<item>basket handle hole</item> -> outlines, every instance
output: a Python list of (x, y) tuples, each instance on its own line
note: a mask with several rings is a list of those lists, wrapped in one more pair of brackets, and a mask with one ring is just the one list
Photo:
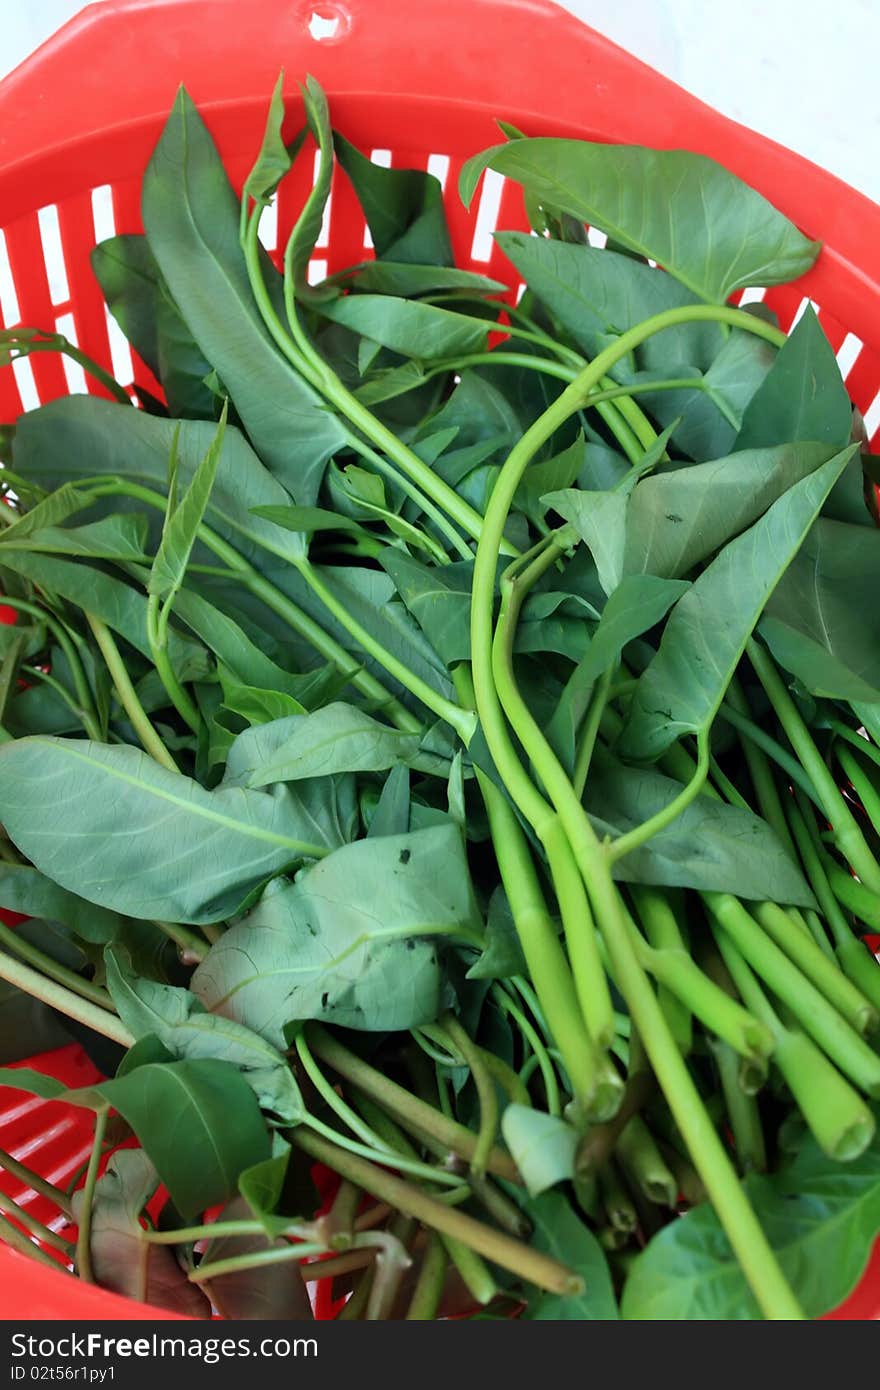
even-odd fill
[(312, 39), (320, 43), (336, 43), (345, 37), (350, 27), (350, 16), (345, 6), (335, 3), (310, 4), (306, 11), (306, 27)]

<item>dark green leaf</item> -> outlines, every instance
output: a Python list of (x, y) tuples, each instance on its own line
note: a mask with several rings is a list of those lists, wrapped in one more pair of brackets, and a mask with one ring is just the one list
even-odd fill
[[(174, 1062), (147, 1060), (156, 1054), (151, 1044), (137, 1057), (138, 1065), (120, 1069), (116, 1078), (76, 1090), (68, 1090), (62, 1082), (28, 1068), (0, 1071), (0, 1083), (48, 1099), (62, 1099), (75, 1105), (99, 1111), (111, 1106), (119, 1112), (136, 1134), (181, 1216), (188, 1220), (235, 1193), (240, 1172), (269, 1156), (269, 1138), (253, 1091), (232, 1064), (212, 1059)], [(161, 1114), (163, 1123), (158, 1127), (155, 1118)]]
[(343, 772), (370, 772), (383, 771), (413, 758), (418, 751), (419, 736), (394, 729), (380, 723), (356, 707), (339, 702), (328, 705), (314, 713), (290, 720), (290, 734), (268, 761), (256, 767), (249, 778), (249, 786), (259, 788), (277, 782), (298, 781), (306, 778)]
[(227, 408), (225, 403), (215, 434), (180, 501), (174, 507), (170, 497), (160, 545), (151, 568), (148, 583), (148, 592), (157, 596), (168, 605), (183, 583), (199, 527), (203, 521), (216, 475), (222, 449), (226, 425)]
[(91, 265), (111, 312), (132, 346), (162, 384), (171, 416), (211, 420), (214, 416), (213, 395), (204, 382), (211, 369), (168, 292), (145, 237), (141, 235), (121, 235), (107, 239), (94, 248), (91, 254)]
[(647, 573), (668, 577), (682, 577), (752, 523), (791, 486), (814, 472), (835, 453), (829, 446), (816, 443), (796, 443), (746, 450), (708, 462), (653, 475), (640, 481), (632, 493), (627, 517), (624, 567), (627, 573)]
[(880, 572), (880, 538), (875, 530), (821, 518), (813, 527), (770, 600), (759, 630), (779, 663), (815, 695), (871, 703), (880, 702), (880, 612), (877, 601), (877, 579)]
[(261, 206), (268, 206), (279, 184), (291, 167), (291, 155), (282, 138), (281, 132), (286, 114), (283, 93), (284, 74), (283, 69), (276, 82), (270, 101), (262, 143), (256, 161), (245, 181), (243, 188), (243, 200), (251, 198)]
[(351, 182), (363, 209), (371, 235), (377, 259), (407, 264), (453, 266), (453, 256), (443, 205), (442, 189), (437, 179), (421, 170), (387, 169), (373, 163), (336, 132), (334, 138), (338, 160)]
[(707, 732), (744, 650), (745, 645), (779, 579), (798, 550), (830, 490), (850, 458), (855, 447), (847, 449), (787, 490), (750, 529), (727, 545), (678, 602), (669, 619), (656, 657), (639, 680), (619, 744), (625, 756), (636, 759), (654, 759), (682, 734)]
[(484, 350), (490, 325), (486, 320), (432, 305), (388, 295), (364, 293), (322, 302), (321, 312), (334, 321), (402, 355), (428, 361), (459, 356)]
[(20, 540), (8, 533), (4, 536), (0, 556), (8, 549), (21, 548), (38, 552), (135, 563), (145, 563), (148, 526), (145, 518), (134, 513), (103, 517), (93, 522), (74, 527), (48, 526), (33, 530), (29, 536)]
[[(16, 436), (16, 468), (53, 489), (70, 480), (78, 482), (98, 474), (135, 482), (165, 495), (168, 481), (168, 464), (176, 434), (178, 485), (187, 487), (215, 437), (216, 425), (205, 421), (175, 421), (158, 418), (136, 410), (121, 411), (117, 405), (92, 397), (78, 395), (62, 398), (23, 416)], [(290, 496), (265, 468), (238, 430), (230, 427), (225, 432), (214, 484), (207, 506), (206, 522), (225, 539), (232, 541), (243, 556), (260, 566), (263, 547), (284, 557), (290, 554), (292, 538), (278, 527), (257, 517), (253, 510), (263, 505), (290, 505)], [(123, 499), (113, 498), (110, 504), (114, 513)]]
[[(877, 1138), (860, 1157), (841, 1166), (825, 1157), (812, 1139), (804, 1139), (798, 1155), (771, 1178), (750, 1175), (744, 1182), (752, 1206), (807, 1317), (816, 1319), (840, 1304), (852, 1290), (864, 1270), (875, 1238), (880, 1232), (880, 1147)], [(661, 1231), (636, 1261), (624, 1291), (622, 1309), (625, 1318), (641, 1320), (718, 1320), (758, 1319), (762, 1316), (712, 1208), (703, 1204)]]
[(467, 973), (467, 979), (504, 979), (516, 975), (527, 975), (527, 968), (508, 900), (503, 888), (499, 885), (492, 894), (489, 905), (484, 949)]
[(538, 1293), (531, 1297), (522, 1316), (530, 1320), (616, 1320), (619, 1315), (606, 1259), (599, 1243), (564, 1197), (556, 1193), (546, 1193), (521, 1204), (533, 1228), (531, 1242), (538, 1250), (551, 1255), (583, 1278), (584, 1288), (581, 1294), (565, 1295)]
[(410, 776), (408, 767), (401, 764), (391, 769), (376, 803), (371, 816), (367, 833), (368, 838), (405, 834), (410, 830)]
[(319, 150), (319, 157), (315, 180), (292, 231), (285, 253), (285, 275), (292, 275), (298, 291), (305, 285), (308, 263), (320, 234), (325, 208), (330, 192), (333, 168), (333, 140), (326, 97), (322, 89), (313, 77), (307, 76), (301, 89), (306, 118)]
[(201, 348), (227, 388), (258, 454), (299, 503), (308, 505), (315, 501), (326, 461), (345, 441), (341, 424), (276, 349), (263, 324), (252, 295), (239, 238), (239, 206), (210, 135), (187, 94), (182, 88), (143, 180), (143, 216), (150, 247), (174, 297)]
[[(128, 584), (96, 568), (60, 557), (17, 551), (0, 551), (0, 565), (30, 579), (44, 588), (93, 614), (145, 656), (151, 656), (146, 623), (147, 601), (143, 594)], [(205, 650), (190, 637), (170, 627), (168, 634), (168, 655), (175, 670), (182, 681), (197, 679), (208, 672)]]
[(657, 151), (641, 147), (589, 143), (581, 140), (540, 138), (515, 140), (482, 153), (466, 163), (459, 179), (464, 202), (469, 203), (480, 175), (487, 166), (523, 184), (528, 194), (601, 230), (627, 248), (655, 261), (700, 298), (721, 304), (739, 287), (781, 284), (806, 272), (815, 260), (820, 244), (809, 241), (758, 193), (710, 158), (680, 150)]
[(195, 972), (191, 986), (207, 1008), (243, 1023), (281, 1048), (286, 1045), (284, 1028), (295, 1020), (324, 1019), (341, 1026), (373, 1031), (403, 1029), (433, 1020), (442, 1006), (442, 980), (433, 937), (476, 926), (477, 917), (460, 832), (451, 822), (431, 829), (356, 842), (335, 852), (294, 882), (275, 881), (249, 916), (224, 934)]
[[(701, 794), (666, 828), (616, 862), (613, 875), (620, 880), (734, 893), (745, 899), (764, 900), (813, 907), (813, 898), (800, 870), (765, 821), (748, 811)], [(682, 784), (651, 770), (628, 768), (607, 756), (595, 758), (587, 784), (585, 803), (600, 836), (616, 837), (644, 822), (667, 806), (682, 789)]]
[(279, 692), (298, 700), (306, 678), (292, 674), (282, 669), (253, 642), (236, 622), (192, 589), (182, 588), (175, 598), (175, 614), (191, 628), (240, 683)]
[(410, 264), (380, 259), (366, 262), (354, 269), (351, 285), (357, 291), (401, 296), (407, 298), (444, 291), (467, 291), (471, 296), (501, 294), (507, 288), (503, 283), (471, 271), (428, 265)]
[(849, 441), (852, 424), (852, 407), (833, 351), (811, 306), (807, 306), (798, 323), (779, 351), (772, 369), (746, 409), (737, 443), (737, 449), (751, 449), (804, 440), (819, 440), (838, 450)]

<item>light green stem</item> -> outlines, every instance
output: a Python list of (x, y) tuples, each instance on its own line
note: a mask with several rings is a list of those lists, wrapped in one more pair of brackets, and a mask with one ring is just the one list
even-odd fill
[(38, 999), (77, 1022), (128, 1048), (132, 1046), (135, 1040), (119, 1019), (103, 1007), (99, 1007), (55, 982), (4, 952), (0, 952), (0, 978)]
[(92, 614), (85, 612), (85, 616), (103, 656), (121, 705), (128, 717), (145, 751), (158, 763), (169, 771), (178, 772), (177, 764), (150, 722), (138, 698), (118, 648), (107, 625)]
[(692, 778), (670, 802), (646, 821), (610, 842), (606, 850), (612, 863), (644, 844), (656, 834), (667, 828), (696, 798), (705, 786), (709, 768), (709, 731), (701, 731), (697, 739), (698, 757), (697, 768)]
[(59, 963), (30, 943), (17, 932), (0, 921), (0, 945), (5, 947), (33, 968), (84, 999), (112, 1013), (115, 1009), (107, 991)]
[(758, 642), (750, 640), (747, 646), (748, 656), (783, 729), (819, 798), (821, 806), (832, 826), (836, 844), (844, 857), (864, 884), (874, 892), (880, 893), (880, 869), (855, 819), (813, 740), (811, 735), (770, 656)]
[[(560, 816), (588, 888), (624, 996), (677, 1123), (761, 1308), (769, 1318), (798, 1319), (803, 1316), (705, 1109), (630, 942), (619, 896), (610, 874), (608, 862), (570, 782), (543, 737), (534, 741), (517, 721), (516, 728)], [(478, 713), (490, 751), (511, 794), (523, 797), (523, 769), (510, 746), (492, 665), (494, 575), (499, 542), (519, 483), (534, 454), (569, 416), (580, 408), (602, 375), (654, 333), (680, 323), (700, 321), (726, 322), (778, 343), (780, 332), (753, 316), (726, 307), (697, 305), (664, 312), (629, 330), (599, 356), (530, 427), (509, 456), (498, 477), (486, 512), (475, 564), (471, 617), (472, 665)], [(550, 809), (527, 777), (530, 803), (542, 828)]]
[(95, 1282), (92, 1266), (90, 1244), (93, 1202), (103, 1148), (103, 1142), (107, 1124), (108, 1110), (97, 1111), (92, 1150), (81, 1195), (81, 1203), (78, 1216), (78, 1233), (76, 1247), (76, 1266), (79, 1277), (89, 1284)]

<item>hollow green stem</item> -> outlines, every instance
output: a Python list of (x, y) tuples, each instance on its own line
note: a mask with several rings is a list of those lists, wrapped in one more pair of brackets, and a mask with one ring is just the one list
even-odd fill
[(83, 1187), (78, 1195), (81, 1200), (77, 1205), (78, 1231), (76, 1246), (76, 1267), (80, 1278), (89, 1284), (95, 1282), (92, 1266), (90, 1244), (93, 1203), (103, 1149), (103, 1144), (108, 1115), (108, 1109), (97, 1112), (92, 1150)]
[(197, 708), (179, 681), (169, 659), (167, 648), (167, 618), (162, 622), (159, 607), (159, 595), (154, 593), (148, 596), (146, 625), (148, 640), (154, 665), (169, 698), (181, 717), (193, 732), (198, 736), (201, 726), (201, 719)]
[(26, 1187), (34, 1191), (54, 1205), (68, 1217), (72, 1216), (71, 1202), (68, 1194), (36, 1173), (4, 1150), (0, 1148), (0, 1168), (2, 1168)]
[(108, 627), (94, 615), (85, 612), (85, 616), (108, 668), (117, 696), (145, 751), (160, 765), (173, 772), (179, 771), (174, 759), (151, 724), (139, 700), (118, 648)]
[(841, 853), (867, 888), (880, 894), (880, 869), (856, 821), (815, 743), (770, 656), (759, 643), (751, 639), (747, 646), (747, 654), (782, 727), (817, 795), (822, 809), (833, 828), (835, 841)]
[(220, 1260), (203, 1263), (189, 1272), (188, 1277), (191, 1283), (200, 1284), (225, 1275), (248, 1270), (261, 1268), (293, 1260), (297, 1261), (325, 1253), (326, 1247), (316, 1242), (301, 1242), (282, 1247), (274, 1247), (244, 1255), (233, 1256)]
[(643, 844), (670, 825), (696, 798), (704, 788), (709, 770), (709, 758), (708, 731), (703, 731), (697, 737), (698, 761), (694, 775), (678, 794), (660, 811), (646, 821), (612, 841), (607, 848), (608, 857), (615, 862)]
[(863, 1152), (873, 1135), (875, 1126), (870, 1110), (826, 1056), (803, 1032), (785, 1027), (768, 1000), (744, 958), (724, 931), (716, 928), (716, 941), (738, 990), (750, 1009), (763, 1020), (774, 1035), (774, 1059), (820, 1147), (832, 1158), (842, 1162), (853, 1159)]
[(754, 1095), (746, 1092), (740, 1083), (740, 1058), (726, 1042), (714, 1039), (712, 1046), (728, 1118), (741, 1171), (745, 1174), (749, 1172), (765, 1172), (767, 1168), (767, 1155), (759, 1107)]
[[(294, 304), (287, 304), (290, 329), (299, 337), (295, 343), (278, 317), (265, 285), (259, 260), (258, 226), (260, 209), (251, 219), (246, 237), (245, 254), (250, 282), (260, 313), (276, 344), (298, 372), (356, 429), (391, 460), (468, 535), (475, 539), (479, 539), (482, 517), (440, 478), (410, 449), (348, 390), (326, 362), (322, 360), (300, 332)], [(285, 298), (292, 287), (292, 275), (285, 275)]]
[(413, 1177), (445, 1187), (457, 1187), (461, 1181), (457, 1176), (439, 1167), (433, 1167), (418, 1160), (412, 1160), (387, 1149), (384, 1144), (364, 1143), (340, 1134), (315, 1117), (308, 1114), (301, 1122), (305, 1127), (354, 1155), (386, 1164)]
[[(880, 825), (880, 796), (861, 764), (849, 747), (844, 744), (836, 743), (834, 751), (841, 768), (852, 785), (869, 819), (876, 830)], [(870, 747), (863, 739), (864, 748)]]
[(64, 1254), (69, 1258), (72, 1254), (74, 1248), (71, 1244), (34, 1217), (5, 1194), (0, 1193), (0, 1213), (9, 1220), (15, 1220), (44, 1245), (49, 1245)]
[(677, 1185), (641, 1115), (635, 1115), (629, 1121), (621, 1133), (615, 1148), (615, 1156), (631, 1183), (637, 1186), (647, 1200), (655, 1204), (670, 1207), (675, 1207), (677, 1195)]
[[(426, 1133), (468, 1161), (472, 1161), (478, 1137), (464, 1126), (448, 1118), (378, 1071), (346, 1048), (335, 1038), (318, 1025), (312, 1025), (306, 1030), (312, 1052), (382, 1106), (406, 1129), (414, 1127), (416, 1134)], [(520, 1179), (513, 1161), (499, 1149), (493, 1149), (487, 1161), (487, 1170), (509, 1181), (516, 1182)]]
[(577, 796), (582, 799), (603, 714), (611, 692), (612, 671), (610, 667), (602, 674), (597, 682), (590, 698), (590, 702), (577, 745), (572, 783)]
[(22, 1232), (8, 1220), (0, 1220), (0, 1241), (19, 1253), (34, 1260), (47, 1268), (63, 1273), (68, 1272), (57, 1260), (46, 1252), (27, 1235)]
[(72, 1019), (127, 1048), (131, 1047), (135, 1040), (119, 1019), (105, 1008), (96, 1005), (58, 983), (48, 979), (36, 970), (0, 950), (0, 978), (38, 999)]
[(443, 1243), (436, 1232), (430, 1232), (421, 1262), (416, 1283), (406, 1315), (406, 1320), (434, 1320), (438, 1314), (445, 1285), (447, 1266), (447, 1258)]
[(801, 1026), (827, 1054), (840, 1070), (868, 1095), (880, 1098), (880, 1059), (862, 1038), (797, 967), (761, 929), (739, 901), (730, 895), (704, 892), (703, 897), (716, 921), (752, 969), (791, 1011)]
[(810, 936), (794, 923), (785, 910), (776, 903), (763, 902), (753, 904), (752, 912), (755, 918), (774, 941), (857, 1031), (862, 1034), (875, 1031), (880, 1021), (876, 1010), (867, 998), (825, 954)]
[[(741, 734), (743, 743), (750, 742), (775, 762), (792, 782), (803, 790), (817, 805), (821, 806), (816, 790), (800, 765), (771, 735), (740, 712), (731, 704), (723, 702), (719, 710), (719, 716)], [(761, 777), (761, 790), (766, 793), (766, 783)], [(783, 842), (788, 844), (788, 837), (783, 832)]]
[(59, 963), (30, 943), (17, 932), (0, 921), (0, 944), (36, 970), (86, 1000), (110, 1012), (115, 1012), (112, 1000), (106, 990), (96, 985)]
[(464, 1059), (469, 1069), (477, 1091), (480, 1111), (480, 1120), (476, 1145), (470, 1163), (472, 1173), (478, 1178), (484, 1177), (487, 1163), (498, 1133), (500, 1114), (495, 1084), (480, 1049), (472, 1041), (468, 1033), (452, 1014), (446, 1014), (442, 1021), (443, 1030)]
[(293, 1134), (294, 1142), (313, 1158), (322, 1162), (401, 1212), (430, 1227), (442, 1236), (450, 1236), (466, 1245), (484, 1258), (551, 1292), (566, 1294), (579, 1292), (583, 1286), (580, 1277), (557, 1261), (481, 1223), (464, 1213), (438, 1202), (417, 1188), (383, 1171), (375, 1165), (335, 1147), (319, 1136), (300, 1127)]
[[(803, 1316), (722, 1146), (631, 945), (618, 893), (610, 874), (606, 856), (565, 773), (541, 734), (538, 740), (520, 723), (518, 712), (513, 717), (517, 731), (560, 816), (588, 888), (600, 929), (605, 937), (619, 983), (675, 1119), (762, 1310), (768, 1318), (799, 1318)], [(604, 373), (654, 333), (680, 323), (695, 321), (722, 322), (744, 328), (776, 343), (784, 340), (777, 330), (755, 317), (726, 307), (698, 305), (667, 311), (636, 326), (603, 351), (527, 430), (502, 467), (486, 511), (474, 570), (471, 617), (472, 665), (478, 714), (493, 758), (512, 796), (521, 796), (523, 769), (515, 755), (511, 766), (502, 704), (495, 684), (492, 659), (494, 572), (498, 546), (517, 487), (533, 454), (584, 401)], [(525, 776), (534, 797), (529, 797), (542, 825), (549, 808)]]
[(828, 856), (825, 861), (825, 866), (830, 885), (836, 897), (843, 907), (854, 914), (865, 927), (875, 931), (880, 930), (880, 896), (866, 887), (832, 859)]
[(836, 955), (842, 970), (871, 1002), (876, 1010), (880, 1011), (880, 966), (862, 942), (854, 936), (839, 903), (832, 890), (825, 869), (825, 853), (803, 800), (795, 796), (787, 807), (791, 828), (812, 889), (833, 936)]
[[(668, 896), (659, 889), (645, 885), (631, 885), (629, 891), (650, 945), (658, 951), (685, 951), (686, 947), (673, 906)], [(693, 1032), (690, 1009), (670, 990), (661, 984), (657, 997), (672, 1033), (683, 1055), (687, 1056), (693, 1044)]]
[(441, 1239), (450, 1260), (465, 1287), (475, 1301), (482, 1306), (488, 1305), (498, 1293), (498, 1287), (483, 1258), (467, 1245), (447, 1235), (441, 1235)]
[(532, 1055), (520, 1070), (519, 1077), (524, 1086), (536, 1067), (540, 1070), (545, 1092), (545, 1106), (550, 1115), (560, 1115), (562, 1111), (558, 1082), (549, 1051), (531, 1022), (507, 993), (493, 985), (493, 996), (501, 1009), (511, 1017), (532, 1050)]
[(379, 643), (352, 617), (345, 604), (328, 586), (313, 565), (305, 558), (293, 562), (305, 581), (327, 609), (363, 649), (439, 718), (448, 723), (467, 745), (476, 728), (475, 716), (438, 693)]

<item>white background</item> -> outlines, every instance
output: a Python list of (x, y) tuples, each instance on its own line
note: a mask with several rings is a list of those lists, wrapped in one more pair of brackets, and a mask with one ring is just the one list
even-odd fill
[[(813, 159), (880, 202), (880, 82), (876, 77), (880, 40), (880, 0), (723, 0), (562, 0), (564, 7), (728, 115)], [(62, 23), (82, 8), (80, 0), (0, 0), (0, 76), (11, 69)]]

